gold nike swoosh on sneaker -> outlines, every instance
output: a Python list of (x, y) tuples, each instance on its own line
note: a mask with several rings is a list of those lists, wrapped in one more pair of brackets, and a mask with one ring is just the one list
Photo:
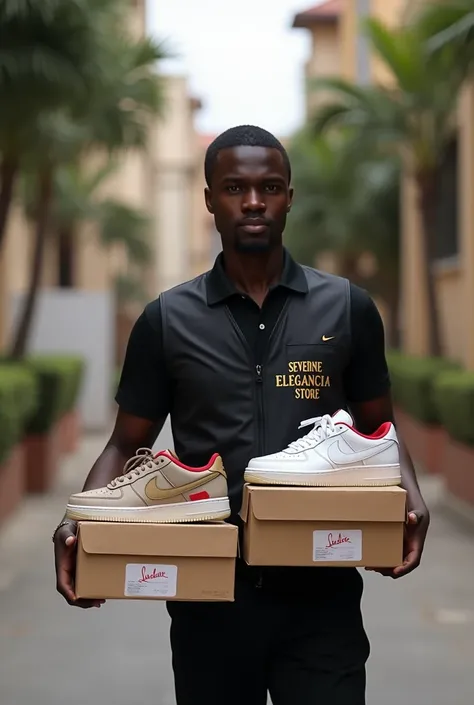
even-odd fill
[(208, 476), (178, 487), (174, 487), (163, 489), (157, 487), (155, 478), (149, 481), (145, 487), (145, 493), (148, 498), (153, 501), (162, 500), (178, 496), (186, 493), (198, 488), (219, 477), (220, 473), (216, 472)]
[(335, 336), (328, 337), (324, 335), (322, 337), (322, 341), (326, 342), (331, 340), (335, 338)]

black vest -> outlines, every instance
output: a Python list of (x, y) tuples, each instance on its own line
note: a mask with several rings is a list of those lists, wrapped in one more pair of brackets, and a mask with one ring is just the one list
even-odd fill
[(291, 441), (308, 432), (308, 428), (298, 431), (301, 420), (347, 408), (342, 376), (350, 355), (350, 290), (348, 280), (304, 266), (309, 291), (305, 294), (290, 294), (272, 333), (261, 368), (256, 366), (252, 352), (225, 303), (208, 305), (206, 283), (207, 273), (165, 292), (160, 296), (163, 326), (163, 342), (167, 368), (172, 384), (171, 422), (176, 452), (183, 462), (192, 465), (203, 465), (215, 451), (221, 454), (227, 474), (233, 521), (239, 523), (237, 517), (241, 505), (244, 471), (250, 458), (279, 451)]

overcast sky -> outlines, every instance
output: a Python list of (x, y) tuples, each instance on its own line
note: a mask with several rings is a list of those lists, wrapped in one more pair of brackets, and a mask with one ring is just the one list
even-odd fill
[(204, 107), (197, 117), (198, 128), (207, 133), (216, 134), (234, 125), (245, 123), (257, 124), (283, 137), (295, 130), (303, 120), (304, 64), (309, 55), (309, 38), (307, 30), (290, 29), (295, 13), (319, 3), (317, 0), (302, 1), (294, 0), (241, 0), (237, 3), (223, 0), (148, 0), (148, 29), (154, 36), (168, 41), (169, 45), (179, 57), (163, 64), (164, 72), (189, 75), (191, 92), (203, 101)]

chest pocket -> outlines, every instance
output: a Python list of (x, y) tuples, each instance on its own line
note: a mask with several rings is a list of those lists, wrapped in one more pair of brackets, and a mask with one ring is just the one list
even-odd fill
[[(343, 389), (344, 353), (340, 345), (328, 343), (313, 344), (286, 344), (286, 369), (284, 374), (277, 378), (277, 386), (281, 385), (285, 390), (285, 399), (289, 402), (291, 397), (304, 414), (307, 410), (314, 415), (332, 412), (333, 407), (338, 407), (343, 400)], [(320, 409), (315, 407), (315, 402), (319, 402)]]

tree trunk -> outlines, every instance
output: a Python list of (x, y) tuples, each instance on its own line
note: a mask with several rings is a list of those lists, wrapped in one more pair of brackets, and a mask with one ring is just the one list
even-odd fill
[(340, 255), (340, 270), (339, 275), (345, 277), (355, 285), (363, 287), (365, 282), (360, 276), (358, 268), (358, 262), (360, 255), (359, 253), (354, 253), (343, 251)]
[(58, 236), (58, 283), (60, 288), (70, 288), (74, 287), (74, 244), (74, 234), (72, 226), (63, 226), (59, 229)]
[(434, 254), (434, 229), (436, 214), (437, 192), (437, 174), (435, 170), (423, 173), (417, 175), (418, 197), (422, 228), (423, 263), (422, 280), (427, 294), (429, 325), (429, 346), (428, 353), (433, 356), (438, 357), (442, 354), (439, 313), (436, 294), (435, 278), (433, 272)]
[(386, 327), (386, 338), (388, 347), (394, 349), (398, 349), (400, 345), (400, 332), (399, 321), (400, 299), (400, 286), (399, 269), (392, 260), (391, 267), (382, 265), (380, 269), (374, 276), (369, 278), (361, 285), (366, 288), (373, 297), (378, 297), (383, 301), (388, 313), (389, 317), (388, 325)]
[(389, 323), (387, 333), (389, 347), (393, 349), (399, 349), (400, 345), (400, 330), (399, 323), (400, 301), (400, 290), (398, 278), (396, 274), (394, 279), (387, 275), (387, 280), (385, 283), (385, 290), (383, 293), (383, 297), (388, 309), (389, 319)]
[(31, 266), (28, 288), (11, 349), (11, 359), (20, 359), (24, 357), (27, 347), (36, 306), (38, 291), (40, 286), (45, 247), (52, 196), (52, 172), (51, 168), (46, 168), (38, 174), (38, 195), (37, 216), (34, 245), (34, 251)]
[(1, 250), (5, 237), (7, 229), (9, 215), (13, 198), (14, 185), (18, 171), (18, 163), (16, 159), (4, 157), (0, 169), (0, 250)]

